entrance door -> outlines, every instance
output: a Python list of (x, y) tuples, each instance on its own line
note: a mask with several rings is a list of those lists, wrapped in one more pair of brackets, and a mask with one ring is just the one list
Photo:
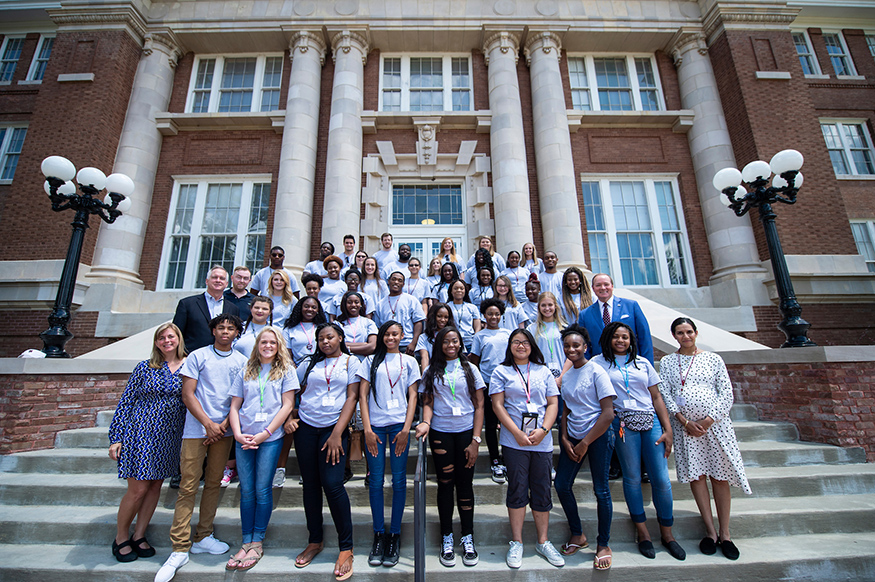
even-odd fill
[[(398, 248), (401, 244), (406, 244), (410, 245), (412, 253), (412, 257), (418, 258), (423, 266), (423, 275), (427, 272), (428, 266), (431, 259), (439, 254), (442, 241), (445, 237), (426, 237), (406, 236), (400, 233), (394, 237), (394, 241), (396, 253)], [(454, 240), (457, 251), (457, 255), (463, 263), (467, 260), (467, 256), (463, 255), (462, 246), (463, 236), (446, 235)]]

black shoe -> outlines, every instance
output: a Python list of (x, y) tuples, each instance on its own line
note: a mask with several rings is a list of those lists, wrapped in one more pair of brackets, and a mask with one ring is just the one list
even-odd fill
[(171, 477), (170, 481), (169, 486), (172, 489), (179, 489), (180, 484), (181, 480), (181, 475), (176, 475), (172, 477)]
[[(130, 539), (118, 545), (113, 539), (112, 548), (112, 552), (117, 561), (124, 563), (135, 561), (139, 557)], [(122, 555), (121, 550), (126, 547), (131, 547), (131, 552)]]
[(715, 555), (717, 548), (717, 543), (710, 537), (706, 536), (700, 541), (699, 548), (702, 553), (706, 555)]
[(615, 469), (613, 467), (609, 470), (609, 474), (608, 476), (609, 480), (616, 480), (622, 478), (622, 472), (619, 468)]
[(731, 540), (725, 540), (718, 543), (722, 552), (724, 556), (731, 560), (737, 560), (740, 554), (739, 550)]
[(391, 567), (396, 566), (399, 560), (400, 544), (400, 534), (387, 534), (383, 556), (382, 564), (386, 567)]
[(645, 557), (649, 559), (655, 559), (655, 550), (653, 545), (650, 540), (638, 541), (638, 548), (640, 553)]
[(372, 566), (379, 566), (383, 564), (385, 549), (385, 533), (379, 532), (374, 534), (374, 539), (372, 547), (368, 557), (368, 564)]
[(645, 470), (643, 473), (642, 471), (641, 483), (644, 484), (648, 484), (651, 482), (648, 474)]
[(678, 542), (674, 540), (666, 542), (663, 538), (662, 544), (674, 558), (680, 561), (685, 560), (686, 556), (685, 552)]
[[(156, 551), (146, 539), (145, 537), (135, 540), (131, 538), (131, 543), (134, 550), (139, 558), (149, 558), (155, 556)], [(145, 543), (150, 547), (144, 548), (139, 547)]]

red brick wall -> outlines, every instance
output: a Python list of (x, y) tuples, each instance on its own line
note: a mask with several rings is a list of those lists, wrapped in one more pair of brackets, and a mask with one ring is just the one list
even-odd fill
[[(43, 349), (43, 343), (38, 335), (50, 327), (47, 320), (50, 309), (36, 311), (3, 311), (2, 316), (4, 324), (0, 330), (0, 357), (16, 357), (26, 349)], [(66, 343), (65, 349), (71, 356), (75, 357), (109, 344), (112, 340), (108, 338), (95, 338), (94, 335), (98, 316), (98, 312), (74, 312), (67, 328), (75, 337)]]
[[(804, 304), (802, 317), (812, 325), (807, 336), (819, 346), (852, 345), (875, 345), (875, 304), (861, 304), (847, 303), (845, 304)], [(777, 307), (765, 306), (753, 306), (758, 331), (739, 334), (747, 338), (770, 347), (777, 348), (786, 341), (786, 337), (776, 326), (783, 318)]]
[(798, 429), (802, 440), (848, 447), (862, 447), (866, 452), (868, 462), (875, 462), (875, 361), (862, 362), (833, 362), (749, 364), (731, 364), (727, 366), (733, 383), (737, 402), (756, 405), (759, 419), (792, 422)]
[[(109, 173), (112, 167), (141, 50), (127, 33), (120, 31), (66, 32), (58, 34), (44, 79), (35, 98), (28, 131), (12, 187), (7, 190), (0, 215), (9, 218), (7, 208), (14, 206), (26, 207), (38, 200), (39, 204), (26, 214), (26, 219), (0, 220), (0, 240), (5, 241), (0, 250), (0, 260), (53, 259), (65, 257), (70, 235), (71, 212), (52, 212), (47, 198), (41, 194), (44, 180), (39, 166), (46, 155), (55, 154), (69, 158), (78, 167), (95, 166)], [(92, 218), (86, 235), (81, 261), (90, 265), (100, 220)], [(57, 83), (57, 76), (62, 73), (83, 73), (94, 72), (94, 82)], [(21, 61), (15, 76), (25, 75), (30, 61)], [(31, 235), (36, 232), (50, 235), (37, 237)]]
[(129, 374), (81, 374), (77, 375), (0, 375), (0, 454), (53, 448), (56, 434), (62, 430), (95, 427), (97, 413), (102, 410), (114, 410), (127, 382)]

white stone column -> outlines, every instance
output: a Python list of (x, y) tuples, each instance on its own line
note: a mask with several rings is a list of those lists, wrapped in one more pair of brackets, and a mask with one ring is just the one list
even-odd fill
[(277, 244), (284, 247), (287, 262), (291, 268), (300, 270), (309, 261), (315, 180), (322, 69), (326, 52), (326, 46), (319, 32), (302, 31), (295, 34), (290, 43), (291, 69), (278, 176), (274, 223), (270, 246)]
[(670, 43), (672, 56), (677, 68), (682, 107), (696, 112), (694, 122), (688, 136), (704, 222), (713, 264), (713, 274), (711, 279), (712, 297), (715, 306), (727, 306), (759, 304), (765, 299), (761, 278), (765, 273), (761, 265), (749, 216), (739, 217), (720, 203), (719, 198), (722, 194), (713, 187), (712, 180), (716, 172), (727, 167), (737, 167), (712, 65), (708, 56), (704, 35), (699, 31), (682, 29)]
[(362, 36), (352, 31), (342, 31), (332, 38), (332, 47), (335, 66), (328, 136), (324, 202), (321, 240), (331, 242), (338, 248), (344, 235), (351, 234), (357, 237), (360, 230), (360, 210), (362, 187), (362, 125), (361, 118), (363, 107), (363, 70), (369, 50), (367, 40)]
[(156, 127), (155, 114), (167, 111), (172, 89), (176, 64), (181, 53), (173, 41), (162, 35), (148, 34), (145, 39), (143, 54), (137, 68), (123, 128), (120, 138), (113, 170), (128, 175), (135, 183), (131, 210), (112, 224), (101, 223), (96, 245), (93, 266), (87, 277), (107, 280), (102, 282), (127, 282), (142, 286), (139, 270), (145, 235), (150, 213), (153, 189), (162, 143), (162, 136)]
[(490, 143), (495, 227), (498, 251), (504, 255), (511, 250), (519, 251), (523, 243), (533, 239), (532, 220), (530, 206), (526, 155), (517, 69), (519, 42), (514, 34), (502, 31), (489, 35), (483, 45), (483, 51), (488, 69), (489, 102), (491, 111)]
[(531, 81), (534, 139), (541, 221), (543, 231), (544, 249), (556, 252), (562, 269), (572, 266), (586, 267), (580, 216), (565, 100), (559, 65), (561, 53), (561, 42), (558, 36), (550, 32), (530, 32), (525, 48), (525, 55), (531, 71)]

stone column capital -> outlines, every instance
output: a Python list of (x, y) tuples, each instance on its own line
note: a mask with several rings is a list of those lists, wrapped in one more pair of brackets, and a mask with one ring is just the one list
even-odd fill
[(323, 39), (321, 32), (311, 31), (299, 31), (292, 36), (289, 45), (290, 50), (289, 59), (293, 61), (297, 52), (303, 54), (307, 53), (312, 49), (319, 59), (321, 65), (324, 65), (327, 48), (326, 44)]
[(179, 42), (170, 31), (158, 33), (150, 31), (145, 34), (143, 43), (142, 56), (147, 57), (153, 54), (156, 49), (163, 51), (168, 55), (168, 63), (171, 69), (175, 69), (179, 59), (184, 54)]
[(354, 47), (360, 52), (363, 66), (366, 64), (369, 47), (367, 39), (359, 33), (348, 30), (343, 30), (335, 35), (332, 39), (332, 59), (336, 62), (338, 51), (348, 55)]
[(683, 27), (674, 35), (668, 45), (667, 51), (671, 56), (676, 67), (680, 67), (683, 61), (684, 55), (695, 49), (700, 55), (705, 56), (708, 52), (708, 48), (705, 35), (702, 29), (694, 28), (689, 28)]
[(482, 50), (486, 65), (489, 65), (491, 53), (497, 49), (503, 54), (511, 53), (515, 63), (518, 61), (519, 43), (519, 35), (508, 31), (501, 31), (488, 35), (483, 44)]
[(540, 32), (530, 33), (525, 44), (524, 51), (527, 65), (531, 67), (532, 56), (536, 51), (541, 50), (545, 54), (552, 54), (556, 57), (557, 61), (561, 58), (561, 50), (562, 46), (560, 37), (556, 34), (548, 31)]

